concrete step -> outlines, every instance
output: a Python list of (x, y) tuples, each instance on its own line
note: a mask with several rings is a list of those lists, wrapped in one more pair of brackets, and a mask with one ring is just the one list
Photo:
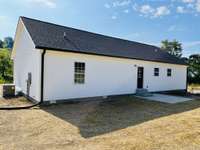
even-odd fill
[(136, 89), (136, 96), (140, 96), (147, 97), (154, 95), (147, 90), (149, 89)]

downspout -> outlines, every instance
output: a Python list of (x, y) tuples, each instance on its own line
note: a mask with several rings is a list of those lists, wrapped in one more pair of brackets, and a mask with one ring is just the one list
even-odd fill
[(41, 56), (41, 87), (40, 91), (41, 89), (40, 94), (40, 103), (41, 105), (44, 101), (44, 64), (45, 60), (44, 62), (45, 59), (46, 49), (44, 49)]
[(188, 93), (188, 84), (189, 86), (188, 79), (189, 70), (187, 66), (186, 75), (186, 93)]

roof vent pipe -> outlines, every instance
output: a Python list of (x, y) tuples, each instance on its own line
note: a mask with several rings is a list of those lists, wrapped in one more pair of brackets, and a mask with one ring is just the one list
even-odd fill
[(63, 37), (64, 39), (68, 40), (66, 32), (64, 32)]

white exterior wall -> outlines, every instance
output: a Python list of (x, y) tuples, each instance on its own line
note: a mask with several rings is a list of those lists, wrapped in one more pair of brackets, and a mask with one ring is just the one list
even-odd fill
[[(157, 91), (178, 90), (186, 88), (186, 67), (187, 66), (145, 61), (129, 59), (125, 59), (102, 56), (98, 56), (81, 54), (72, 53), (47, 51), (45, 56), (45, 60), (44, 87), (45, 87), (44, 94), (44, 100), (58, 100), (63, 99), (78, 98), (110, 95), (129, 94), (135, 93), (137, 86), (137, 66), (141, 66), (144, 67), (144, 88), (148, 88), (150, 92), (151, 91)], [(85, 84), (74, 84), (74, 62), (85, 62), (86, 67), (85, 74)], [(154, 77), (154, 68), (160, 68), (160, 73), (159, 77)], [(167, 68), (172, 68), (172, 77), (167, 77)]]
[(21, 89), (23, 93), (27, 94), (27, 85), (28, 73), (30, 72), (32, 75), (32, 83), (30, 89), (30, 95), (28, 95), (38, 101), (40, 101), (40, 69), (41, 55), (41, 51), (34, 48), (34, 44), (28, 32), (21, 21), (19, 21), (16, 34), (14, 47), (12, 56), (14, 61), (14, 85), (15, 83), (17, 89)]

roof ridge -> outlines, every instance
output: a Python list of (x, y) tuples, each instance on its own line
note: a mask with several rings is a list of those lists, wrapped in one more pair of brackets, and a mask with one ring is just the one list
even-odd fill
[(112, 38), (125, 41), (126, 42), (133, 42), (137, 44), (151, 46), (157, 48), (161, 49), (160, 48), (154, 45), (144, 43), (140, 42), (132, 41), (130, 40), (117, 37), (105, 35), (103, 34), (93, 32), (84, 30), (82, 29), (77, 29), (75, 28), (62, 25), (50, 22), (44, 21), (37, 19), (27, 17), (23, 16), (20, 16), (20, 18), (23, 18), (31, 20), (40, 22), (48, 24), (57, 26), (59, 27), (68, 28), (82, 32), (86, 32), (86, 33), (98, 35), (103, 36), (108, 38)]

